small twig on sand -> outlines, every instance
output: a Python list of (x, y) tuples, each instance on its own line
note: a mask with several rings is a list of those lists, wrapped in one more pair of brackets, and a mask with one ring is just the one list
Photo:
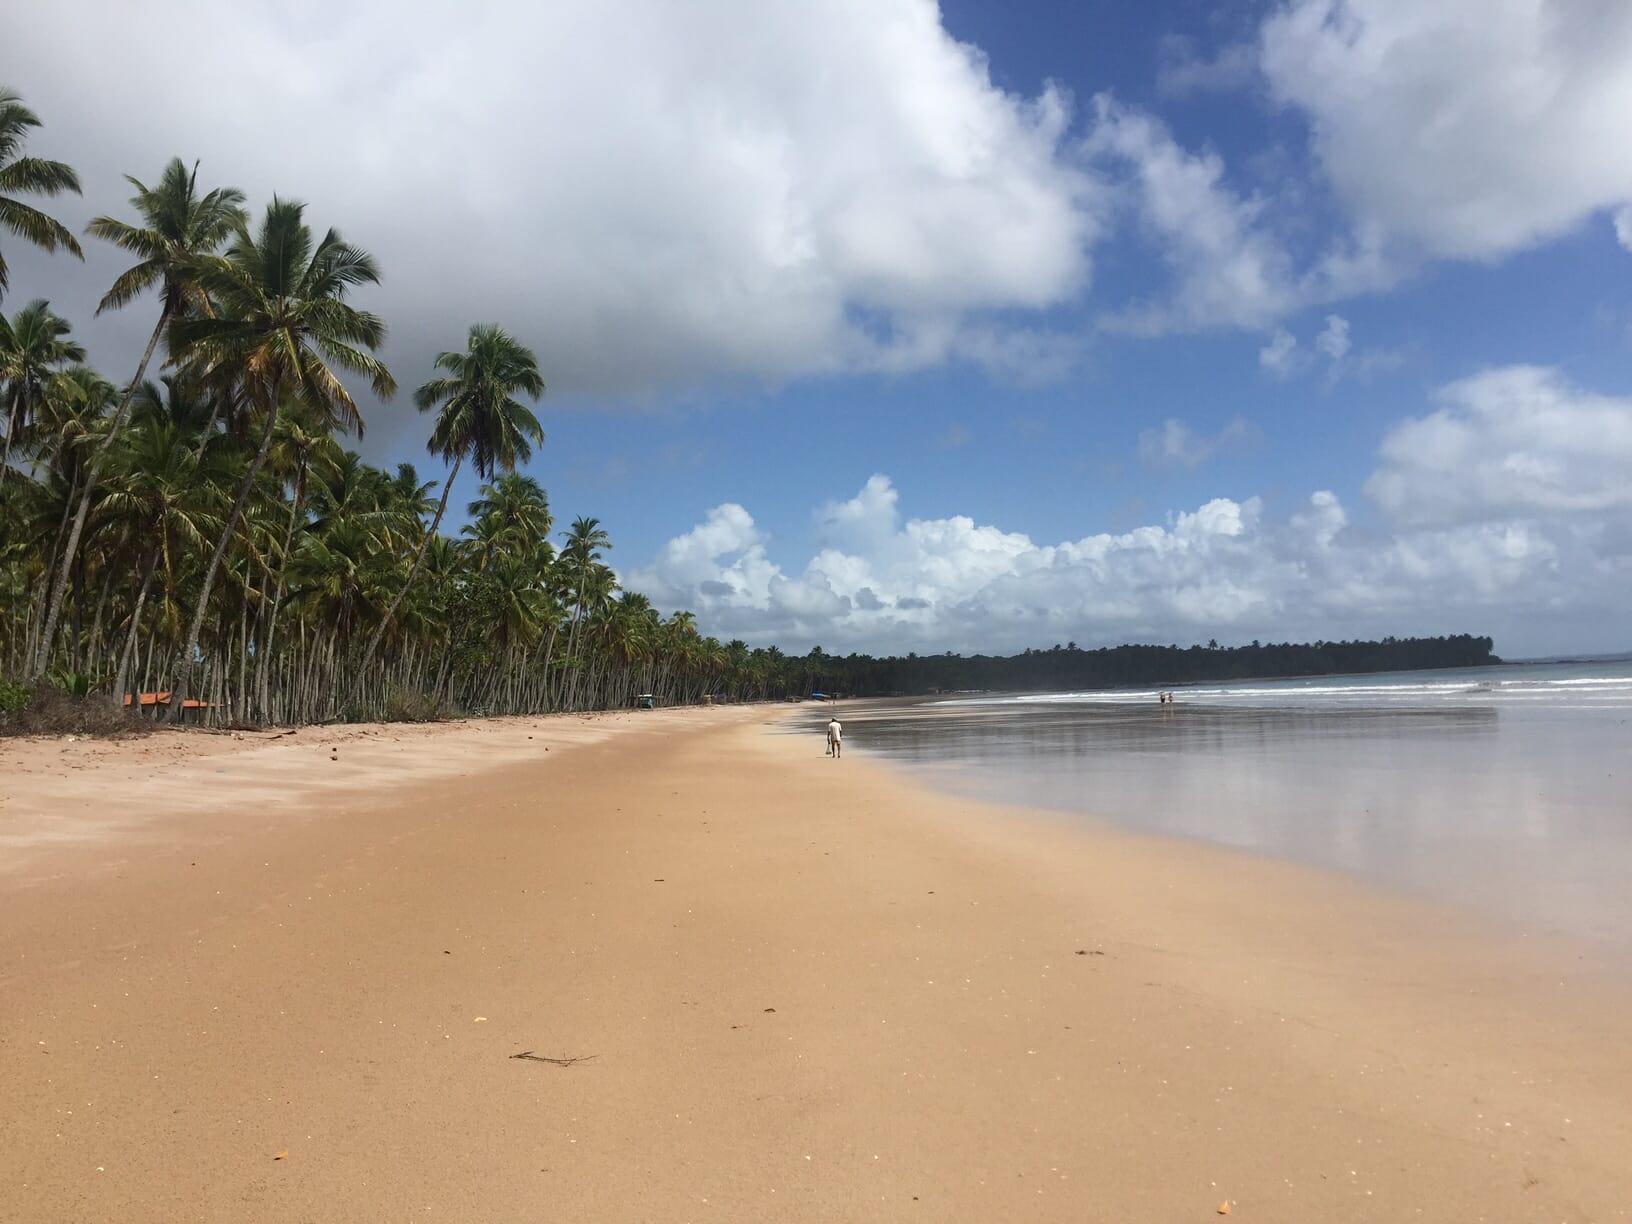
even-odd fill
[(556, 1058), (539, 1055), (530, 1050), (508, 1056), (508, 1058), (541, 1062), (563, 1067), (569, 1067), (576, 1064), (598, 1058), (598, 1055), (579, 1056), (563, 1058)]

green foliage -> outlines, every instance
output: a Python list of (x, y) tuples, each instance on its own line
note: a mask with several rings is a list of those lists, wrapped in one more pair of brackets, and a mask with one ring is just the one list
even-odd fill
[(877, 659), (859, 654), (840, 658), (814, 651), (804, 659), (787, 660), (788, 694), (818, 690), (853, 695), (918, 694), (942, 691), (981, 690), (1038, 691), (1090, 690), (1249, 679), (1482, 666), (1498, 663), (1491, 638), (1463, 634), (1446, 637), (1265, 645), (1258, 642), (1236, 648), (1127, 645), (1085, 651), (1076, 646), (1033, 649), (1008, 657), (941, 655)]
[(546, 389), (534, 353), (497, 325), (481, 324), (471, 327), (465, 352), (441, 352), (435, 360), (436, 367), (450, 374), (426, 382), (415, 393), (415, 404), (422, 412), (441, 406), (428, 448), (450, 463), (467, 457), (483, 479), (491, 479), (499, 469), (508, 472), (531, 457), (531, 444), (543, 442), (543, 432), (534, 414), (514, 397), (524, 394), (536, 400)]
[(0, 715), (23, 708), (27, 704), (30, 697), (30, 690), (19, 683), (0, 678)]
[[(41, 126), (41, 121), (12, 90), (0, 86), (0, 229), (50, 252), (60, 247), (81, 258), (82, 252), (76, 238), (64, 225), (17, 197), (25, 195), (55, 196), (64, 193), (80, 194), (78, 175), (64, 163), (22, 155), (30, 131)], [(9, 268), (0, 252), (0, 295), (8, 288)]]

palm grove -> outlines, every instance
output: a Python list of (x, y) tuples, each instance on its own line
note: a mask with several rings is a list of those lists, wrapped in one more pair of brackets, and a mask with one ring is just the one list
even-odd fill
[[(291, 723), (356, 716), (418, 717), (444, 710), (527, 712), (626, 705), (638, 692), (686, 702), (714, 692), (758, 696), (780, 683), (778, 654), (700, 636), (689, 613), (662, 618), (640, 594), (621, 590), (603, 558), (611, 542), (593, 517), (557, 534), (544, 489), (517, 470), (544, 436), (530, 407), (546, 389), (533, 352), (500, 326), (473, 325), (464, 349), (436, 356), (437, 376), (412, 393), (417, 408), (433, 416), (428, 450), (448, 467), (440, 491), (407, 463), (390, 472), (370, 466), (340, 440), (363, 435), (364, 419), (345, 379), (365, 381), (382, 400), (397, 387), (378, 355), (387, 326), (348, 300), (354, 288), (379, 282), (374, 258), (332, 229), (318, 236), (300, 203), (274, 198), (254, 220), (239, 190), (201, 188), (194, 168), (176, 159), (150, 184), (133, 179), (129, 216), (94, 218), (87, 236), (119, 247), (132, 261), (103, 296), (97, 310), (151, 310), (152, 333), (134, 373), (100, 373), (46, 300), (0, 305), (0, 700), (49, 683), (78, 692), (171, 693), (164, 709), (172, 718), (191, 699), (219, 722)], [(9, 290), (4, 244), (17, 240), (82, 258), (79, 239), (38, 205), (81, 186), (70, 166), (25, 153), (41, 122), (15, 94), (0, 88), (0, 296)], [(458, 539), (440, 533), (457, 477), (468, 466), (480, 482)]]

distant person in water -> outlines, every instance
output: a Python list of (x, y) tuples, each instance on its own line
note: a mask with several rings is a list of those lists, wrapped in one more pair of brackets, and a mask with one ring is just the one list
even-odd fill
[(835, 715), (830, 720), (826, 727), (827, 741), (827, 755), (837, 758), (842, 756), (842, 725)]

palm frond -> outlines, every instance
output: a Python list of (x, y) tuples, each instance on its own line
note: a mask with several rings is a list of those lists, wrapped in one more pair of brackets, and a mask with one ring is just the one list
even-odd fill
[(52, 253), (60, 246), (82, 259), (84, 253), (72, 232), (53, 218), (15, 199), (0, 196), (0, 227), (10, 230), (20, 237)]
[(144, 259), (157, 258), (164, 250), (163, 240), (154, 230), (134, 226), (109, 216), (97, 216), (86, 225), (86, 234), (111, 243)]
[(65, 163), (40, 158), (24, 157), (0, 166), (0, 192), (22, 192), (52, 196), (67, 192), (81, 194), (81, 186), (77, 173)]
[(163, 280), (163, 266), (155, 260), (147, 260), (128, 269), (118, 277), (99, 303), (95, 314), (101, 315), (104, 311), (121, 308)]

